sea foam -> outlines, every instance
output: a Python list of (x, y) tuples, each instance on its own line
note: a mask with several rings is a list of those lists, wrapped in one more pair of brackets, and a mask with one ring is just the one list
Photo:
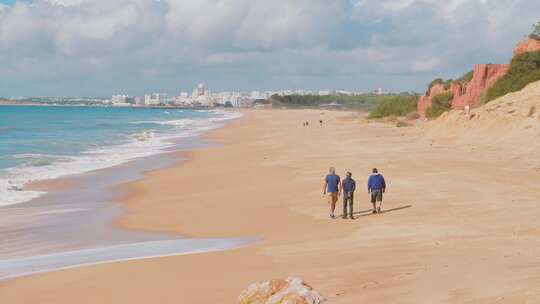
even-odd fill
[[(30, 182), (54, 179), (84, 173), (116, 166), (140, 158), (163, 153), (175, 146), (177, 139), (197, 136), (208, 130), (220, 127), (222, 122), (240, 117), (240, 113), (223, 111), (211, 111), (219, 117), (195, 119), (190, 118), (160, 121), (141, 121), (135, 123), (148, 124), (150, 129), (129, 135), (129, 140), (125, 143), (116, 145), (97, 147), (74, 156), (35, 154), (22, 154), (14, 157), (21, 158), (29, 158), (30, 160), (23, 164), (0, 171), (0, 207), (25, 202), (36, 198), (46, 193), (39, 191), (25, 190), (25, 185)], [(156, 125), (160, 124), (174, 126), (174, 132), (160, 134), (151, 129), (152, 124)]]
[(167, 240), (122, 244), (117, 245), (55, 253), (51, 254), (18, 258), (4, 260), (0, 260), (0, 281), (13, 278), (32, 275), (41, 273), (100, 264), (142, 259), (191, 254), (224, 250), (247, 245), (256, 241), (256, 239), (176, 239), (172, 240)]

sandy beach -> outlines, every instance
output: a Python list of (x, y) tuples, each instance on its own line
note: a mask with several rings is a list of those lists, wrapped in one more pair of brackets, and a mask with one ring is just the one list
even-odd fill
[[(125, 185), (128, 214), (118, 219), (117, 225), (127, 229), (172, 233), (187, 237), (253, 237), (261, 239), (256, 244), (228, 251), (123, 262), (73, 269), (0, 282), (0, 303), (235, 303), (238, 295), (250, 283), (294, 275), (302, 278), (334, 303), (536, 303), (540, 301), (540, 210), (537, 205), (540, 201), (540, 167), (537, 150), (520, 148), (508, 141), (496, 142), (442, 136), (417, 127), (399, 128), (390, 123), (368, 122), (360, 113), (310, 110), (255, 110), (244, 112), (244, 117), (206, 135), (215, 145), (181, 154), (186, 160), (175, 166), (149, 173), (144, 179)], [(322, 182), (329, 166), (334, 166), (341, 176), (351, 170), (358, 186), (354, 205), (357, 218), (353, 220), (330, 219)], [(387, 179), (388, 185), (383, 214), (371, 215), (365, 184), (372, 167), (378, 167)], [(304, 120), (311, 121), (309, 128), (301, 127)], [(323, 128), (315, 122), (324, 119)], [(341, 200), (337, 209), (341, 215)]]

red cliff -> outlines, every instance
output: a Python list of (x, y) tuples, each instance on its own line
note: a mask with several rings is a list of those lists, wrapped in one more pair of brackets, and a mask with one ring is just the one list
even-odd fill
[(420, 97), (418, 104), (418, 111), (420, 115), (424, 116), (426, 111), (432, 104), (432, 98), (437, 95), (443, 93), (447, 92), (444, 87), (443, 84), (435, 84), (429, 89), (427, 93)]
[[(432, 104), (432, 98), (440, 93), (452, 92), (454, 97), (451, 103), (453, 109), (462, 109), (467, 105), (473, 105), (478, 102), (479, 98), (483, 92), (493, 86), (497, 80), (506, 74), (511, 64), (479, 64), (474, 66), (472, 78), (467, 82), (458, 82), (454, 81), (446, 90), (442, 84), (436, 84), (424, 95), (420, 97), (418, 105), (418, 112), (421, 116), (425, 116), (426, 111)], [(527, 52), (540, 51), (540, 41), (535, 39), (530, 38), (519, 43), (514, 50), (514, 57)]]
[(514, 50), (513, 55), (514, 57), (527, 52), (531, 52), (540, 51), (540, 40), (530, 38), (518, 43), (518, 44)]
[[(477, 102), (479, 97), (484, 91), (490, 87), (500, 78), (506, 74), (509, 68), (509, 64), (477, 64), (473, 70), (473, 77), (471, 81), (464, 85), (464, 89), (457, 91), (458, 95), (454, 91), (454, 98), (452, 102), (452, 108), (457, 109), (462, 109), (467, 105), (473, 105)], [(458, 94), (462, 92), (464, 94)]]

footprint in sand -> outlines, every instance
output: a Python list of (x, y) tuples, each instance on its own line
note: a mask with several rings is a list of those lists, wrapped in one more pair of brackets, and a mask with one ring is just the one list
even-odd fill
[(372, 281), (367, 283), (361, 286), (363, 289), (367, 289), (372, 288), (380, 284), (376, 281)]
[(397, 280), (402, 280), (408, 277), (413, 275), (415, 273), (411, 272), (409, 272), (401, 274), (396, 277)]
[(413, 275), (417, 274), (421, 272), (425, 272), (425, 271), (429, 270), (430, 267), (428, 266), (423, 266), (422, 269), (420, 269), (416, 271), (408, 272), (400, 274), (395, 277), (396, 280), (402, 280), (407, 278)]

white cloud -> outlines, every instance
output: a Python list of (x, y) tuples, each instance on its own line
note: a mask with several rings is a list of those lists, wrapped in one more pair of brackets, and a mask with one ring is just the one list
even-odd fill
[[(42, 90), (54, 92), (72, 90), (69, 85), (73, 79), (84, 79), (84, 94), (100, 94), (108, 92), (106, 85), (119, 81), (119, 90), (140, 90), (151, 81), (162, 83), (178, 81), (195, 82), (204, 78), (215, 78), (219, 86), (256, 86), (260, 88), (288, 85), (311, 87), (326, 83), (325, 87), (356, 86), (359, 90), (384, 81), (389, 89), (420, 89), (434, 75), (452, 77), (465, 71), (478, 61), (495, 62), (508, 60), (514, 43), (526, 34), (531, 24), (538, 19), (540, 4), (537, 0), (357, 0), (354, 5), (350, 0), (160, 0), (36, 0), (32, 2), (17, 1), (13, 6), (0, 6), (0, 95), (7, 95), (1, 91), (24, 93), (35, 88), (28, 83), (45, 83)], [(232, 84), (223, 79), (234, 74), (237, 83)]]
[(431, 58), (427, 59), (422, 59), (416, 60), (412, 63), (411, 70), (414, 72), (430, 72), (434, 70), (436, 68), (441, 65), (441, 59), (437, 58)]
[(416, 1), (414, 0), (396, 0), (392, 1), (386, 1), (382, 3), (382, 6), (386, 9), (388, 9), (392, 11), (399, 11), (408, 7), (414, 3)]

